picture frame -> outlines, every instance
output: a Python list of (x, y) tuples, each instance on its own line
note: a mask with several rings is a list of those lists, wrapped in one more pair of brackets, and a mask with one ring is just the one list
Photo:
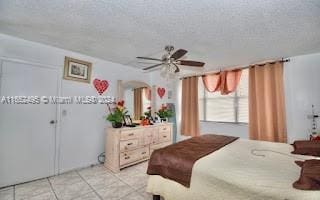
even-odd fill
[(69, 57), (65, 57), (64, 70), (64, 74), (63, 78), (66, 80), (70, 80), (87, 83), (90, 83), (91, 78), (92, 64), (92, 63), (76, 59)]
[(123, 117), (124, 125), (127, 126), (133, 126), (132, 120), (130, 116), (131, 115), (124, 115)]

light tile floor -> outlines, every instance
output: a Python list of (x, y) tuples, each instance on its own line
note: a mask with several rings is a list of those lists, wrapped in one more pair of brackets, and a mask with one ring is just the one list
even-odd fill
[(0, 189), (0, 200), (151, 200), (153, 196), (145, 192), (148, 177), (146, 173), (147, 167), (147, 161), (134, 166), (121, 170), (120, 173), (113, 173), (107, 169), (102, 165), (95, 166), (69, 172), (60, 175), (39, 180), (13, 186)]

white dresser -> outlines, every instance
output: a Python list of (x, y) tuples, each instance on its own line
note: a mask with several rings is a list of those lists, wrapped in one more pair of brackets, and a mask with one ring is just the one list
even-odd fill
[(105, 166), (114, 172), (119, 172), (123, 168), (137, 163), (149, 159), (151, 154), (153, 150), (161, 148), (166, 146), (172, 144), (172, 123), (163, 123), (147, 126), (128, 127), (120, 128), (107, 128), (106, 132), (105, 161)]

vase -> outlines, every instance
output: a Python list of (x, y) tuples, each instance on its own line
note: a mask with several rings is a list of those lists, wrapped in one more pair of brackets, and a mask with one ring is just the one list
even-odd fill
[(112, 122), (112, 127), (115, 128), (121, 128), (122, 127), (122, 123), (118, 122)]

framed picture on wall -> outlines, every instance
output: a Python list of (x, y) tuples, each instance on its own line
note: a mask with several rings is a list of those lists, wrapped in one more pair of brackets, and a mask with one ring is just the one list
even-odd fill
[(92, 63), (68, 57), (65, 57), (64, 74), (63, 78), (66, 80), (70, 80), (88, 83), (90, 83), (92, 66)]

